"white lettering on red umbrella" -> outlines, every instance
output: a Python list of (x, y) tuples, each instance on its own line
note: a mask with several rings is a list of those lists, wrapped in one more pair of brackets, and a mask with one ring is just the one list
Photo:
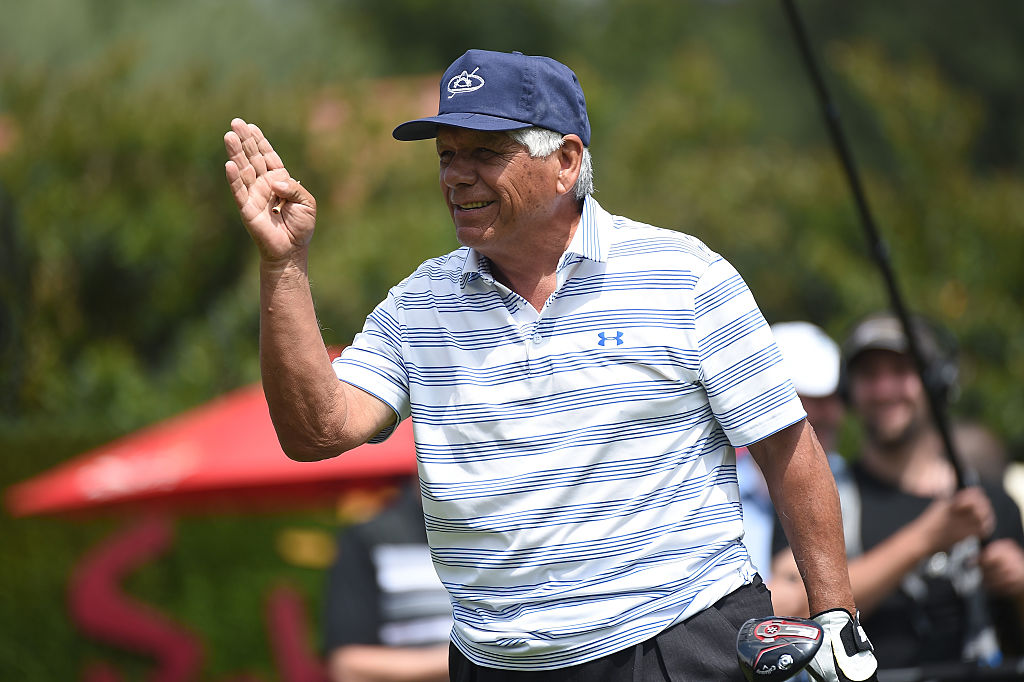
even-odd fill
[(173, 489), (189, 476), (196, 471), (199, 463), (199, 456), (192, 446), (177, 445), (160, 452), (147, 452), (143, 457), (136, 452), (134, 456), (104, 455), (85, 465), (77, 472), (76, 482), (83, 496), (93, 501), (116, 497), (128, 496), (143, 492)]

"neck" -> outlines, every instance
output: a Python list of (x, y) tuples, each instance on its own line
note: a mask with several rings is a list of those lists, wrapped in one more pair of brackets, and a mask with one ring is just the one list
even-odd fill
[(886, 444), (870, 442), (863, 452), (863, 465), (876, 476), (894, 485), (904, 492), (922, 497), (937, 497), (951, 494), (956, 488), (955, 470), (943, 455), (943, 446), (938, 433), (931, 427), (904, 443)]
[(557, 269), (559, 262), (572, 240), (581, 221), (581, 212), (576, 205), (571, 211), (559, 215), (557, 220), (532, 231), (533, 239), (517, 244), (515, 249), (496, 254), (484, 253), (491, 262), (493, 276), (500, 282), (527, 300), (539, 312), (554, 292), (557, 284)]
[(539, 312), (557, 287), (557, 275), (555, 271), (556, 261), (554, 266), (547, 268), (532, 268), (520, 270), (509, 270), (492, 261), (492, 273), (497, 280), (522, 297)]

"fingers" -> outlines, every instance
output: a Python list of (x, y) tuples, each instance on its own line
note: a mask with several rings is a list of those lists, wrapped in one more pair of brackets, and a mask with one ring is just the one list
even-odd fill
[(288, 249), (301, 242), (307, 243), (315, 225), (316, 205), (314, 197), (290, 176), (281, 159), (258, 126), (248, 123), (239, 117), (231, 120), (230, 129), (223, 137), (228, 157), (225, 166), (225, 175), (244, 224), (258, 243), (276, 253), (278, 249), (270, 243), (275, 240), (281, 241), (281, 234), (288, 238)]
[(996, 519), (991, 503), (980, 488), (967, 488), (956, 493), (953, 497), (935, 500), (920, 517), (918, 526), (922, 532), (927, 534), (932, 551), (946, 551), (954, 544), (968, 537), (986, 538), (994, 531)]
[(244, 149), (242, 140), (234, 128), (234, 121), (232, 121), (233, 129), (224, 135), (225, 148), (229, 158), (235, 165), (239, 172), (239, 176), (247, 187), (252, 185), (255, 181), (257, 176), (256, 171), (253, 167)]
[(269, 141), (263, 134), (259, 127), (254, 124), (249, 124), (249, 129), (252, 134), (258, 149), (264, 160), (266, 166), (268, 170), (272, 170), (284, 167), (283, 161), (274, 149)]
[(253, 131), (254, 126), (239, 118), (232, 120), (231, 124), (232, 130), (238, 137), (241, 143), (242, 150), (250, 164), (254, 169), (257, 176), (264, 174), (267, 170), (267, 166), (262, 154), (259, 150), (258, 142), (256, 136)]
[(988, 498), (980, 488), (972, 487), (957, 492), (953, 499), (954, 513), (961, 514), (972, 522), (974, 532), (983, 538), (991, 535), (995, 528), (995, 515), (994, 510)]
[(990, 543), (982, 550), (979, 560), (986, 586), (993, 592), (1001, 594), (1018, 594), (1024, 591), (1024, 551), (1016, 541), (1004, 538)]
[[(270, 206), (275, 214), (279, 213), (284, 202), (276, 199), (270, 187), (272, 183), (288, 176), (282, 160), (258, 126), (251, 124), (240, 118), (234, 118), (230, 123), (230, 129), (224, 136), (225, 149), (229, 158), (225, 166), (225, 172), (234, 198), (245, 219), (250, 220)], [(288, 201), (298, 202), (313, 207), (314, 203), (308, 192), (296, 194), (294, 190), (285, 190), (284, 198)]]
[(269, 171), (285, 168), (283, 162), (257, 125), (248, 123), (240, 118), (234, 118), (230, 124), (231, 130), (224, 136), (225, 146), (230, 160), (234, 161), (239, 170), (243, 182), (248, 186)]
[(225, 163), (225, 172), (233, 198), (240, 209), (245, 206), (248, 200), (248, 191), (247, 186), (243, 181), (241, 177), (241, 173), (235, 161), (230, 160)]

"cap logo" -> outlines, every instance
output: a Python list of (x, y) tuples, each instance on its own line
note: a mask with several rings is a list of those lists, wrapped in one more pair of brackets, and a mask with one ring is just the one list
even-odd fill
[(450, 94), (448, 99), (452, 99), (457, 94), (469, 93), (475, 91), (484, 86), (485, 82), (483, 78), (475, 73), (479, 70), (479, 66), (471, 73), (463, 70), (461, 74), (457, 75), (450, 79), (447, 85), (447, 89)]

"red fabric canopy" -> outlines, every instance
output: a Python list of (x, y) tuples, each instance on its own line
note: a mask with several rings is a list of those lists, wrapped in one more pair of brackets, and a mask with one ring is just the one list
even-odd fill
[(292, 461), (281, 451), (260, 384), (237, 390), (179, 416), (141, 430), (75, 458), (8, 489), (5, 503), (15, 516), (142, 506), (204, 511), (214, 507), (268, 507), (321, 502), (350, 487), (374, 485), (416, 473), (415, 452), (411, 422), (406, 419), (386, 442), (378, 445), (364, 445), (333, 459), (309, 463)]

